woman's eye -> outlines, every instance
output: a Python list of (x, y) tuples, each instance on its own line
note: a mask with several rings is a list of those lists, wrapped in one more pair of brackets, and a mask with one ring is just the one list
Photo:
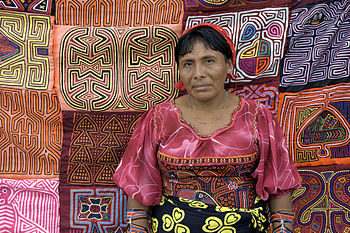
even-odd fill
[(191, 66), (192, 63), (188, 62), (186, 62), (185, 64), (184, 62), (184, 67), (188, 67)]

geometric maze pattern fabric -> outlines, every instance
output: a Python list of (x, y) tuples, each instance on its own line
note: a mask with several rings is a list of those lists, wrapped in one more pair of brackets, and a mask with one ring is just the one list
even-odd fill
[(294, 0), (293, 2), (292, 0), (292, 8), (297, 8), (302, 7), (308, 5), (312, 5), (318, 3), (326, 1), (324, 0), (301, 0), (303, 1), (298, 0)]
[(311, 232), (316, 233), (340, 233), (349, 232), (350, 222), (349, 214), (350, 208), (350, 194), (349, 190), (350, 178), (350, 171), (349, 166), (338, 166), (307, 167), (300, 169), (299, 173), (301, 177), (301, 188), (297, 189), (292, 195), (293, 205), (293, 209), (295, 216), (295, 224), (292, 232), (307, 233)]
[(287, 50), (283, 62), (283, 66), (281, 74), (280, 91), (296, 92), (307, 88), (318, 87), (335, 84), (341, 82), (350, 82), (350, 33), (350, 16), (348, 12), (350, 11), (350, 0), (334, 0), (294, 9), (291, 12), (290, 26), (287, 40), (288, 42)]
[(64, 133), (64, 140), (61, 160), (60, 183), (60, 198), (61, 206), (68, 207), (61, 210), (61, 228), (63, 232), (112, 232), (126, 228), (125, 212), (126, 208), (126, 201), (125, 196), (121, 189), (116, 188), (115, 184), (112, 179), (115, 170), (121, 158), (134, 129), (136, 123), (143, 112), (119, 112), (115, 113), (101, 112), (87, 112), (63, 111)]
[(278, 118), (286, 137), (286, 141), (290, 142), (289, 147), (291, 153), (297, 166), (314, 166), (336, 164), (350, 164), (350, 116), (349, 112), (350, 108), (350, 84), (344, 83), (331, 86), (327, 86), (322, 88), (316, 88), (308, 89), (298, 93), (279, 93), (279, 110)]
[(214, 11), (218, 12), (227, 11), (234, 12), (247, 10), (264, 8), (273, 7), (283, 7), (290, 6), (292, 0), (235, 0), (184, 0), (185, 12), (200, 12), (198, 11), (207, 12)]
[(118, 165), (121, 158), (134, 129), (134, 127), (142, 113), (138, 112), (101, 113), (64, 111), (63, 114), (64, 140), (61, 158), (61, 164), (60, 179), (62, 184), (75, 185), (109, 185), (116, 186), (112, 179), (115, 170)]
[(284, 53), (286, 38), (287, 26), (289, 18), (289, 9), (285, 7), (283, 8), (275, 8), (259, 9), (247, 11), (223, 13), (219, 14), (204, 15), (199, 13), (192, 13), (186, 14), (184, 26), (188, 28), (199, 23), (211, 23), (219, 25), (225, 29), (233, 40), (237, 54), (236, 65), (233, 73), (238, 75), (237, 82), (249, 82), (260, 78), (267, 77), (271, 78), (275, 77), (279, 77), (279, 68), (282, 57)]
[(33, 13), (44, 14), (50, 14), (52, 9), (52, 0), (23, 0), (19, 1), (15, 0), (0, 0), (0, 9), (6, 10), (17, 11), (24, 11)]
[(279, 78), (261, 78), (248, 83), (241, 82), (233, 84), (233, 83), (230, 84), (231, 88), (228, 88), (228, 91), (234, 93), (234, 94), (245, 98), (249, 98), (255, 100), (259, 103), (264, 105), (272, 112), (274, 116), (276, 116), (278, 107), (279, 90), (278, 88), (279, 82)]
[(122, 233), (122, 229), (126, 229), (126, 224), (127, 224), (125, 216), (126, 208), (126, 197), (121, 190), (111, 186), (110, 187), (102, 186), (84, 186), (86, 187), (78, 186), (68, 186), (60, 184), (60, 206), (63, 207), (60, 211), (60, 226), (61, 232), (68, 233)]
[(182, 0), (164, 0), (160, 1), (154, 0), (115, 0), (111, 1), (105, 0), (57, 0), (56, 5), (56, 21), (59, 25), (82, 26), (104, 26), (115, 27), (126, 26), (131, 27), (170, 24), (177, 24), (181, 23), (183, 15), (183, 5)]
[(22, 180), (4, 179), (0, 178), (0, 232), (9, 232), (44, 233), (59, 233), (59, 210), (58, 179), (30, 179)]
[(62, 132), (63, 134), (62, 124), (61, 111), (57, 96), (55, 93), (47, 91), (36, 91), (7, 88), (0, 88), (0, 177), (23, 179), (24, 178), (42, 178), (57, 177), (59, 174), (59, 169), (60, 153), (62, 145)]
[(176, 25), (137, 27), (133, 28), (123, 27), (80, 27), (56, 26), (54, 31), (57, 39), (54, 53), (56, 69), (56, 85), (61, 104), (62, 110), (93, 111), (144, 111), (156, 104), (172, 99), (178, 94), (174, 87), (178, 80), (178, 76), (174, 58), (174, 48), (181, 30), (181, 24)]
[(53, 85), (52, 49), (51, 22), (50, 16), (26, 13), (4, 11), (0, 11), (0, 86), (5, 86), (25, 89), (40, 90), (51, 90)]

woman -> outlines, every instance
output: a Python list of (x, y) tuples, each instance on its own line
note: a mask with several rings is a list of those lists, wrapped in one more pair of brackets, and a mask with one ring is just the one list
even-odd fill
[(293, 218), (290, 193), (300, 185), (300, 178), (294, 163), (290, 159), (280, 127), (268, 109), (252, 100), (241, 98), (225, 91), (224, 84), (227, 76), (232, 73), (235, 55), (232, 43), (222, 28), (211, 24), (200, 24), (186, 31), (179, 41), (175, 51), (175, 56), (179, 69), (180, 81), (177, 87), (188, 92), (175, 100), (154, 106), (141, 117), (130, 140), (121, 162), (114, 175), (114, 181), (128, 194), (127, 213), (129, 224), (129, 232), (267, 232), (270, 224), (272, 232), (291, 232)]

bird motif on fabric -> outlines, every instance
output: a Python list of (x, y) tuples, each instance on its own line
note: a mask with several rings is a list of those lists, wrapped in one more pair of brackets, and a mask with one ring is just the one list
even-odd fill
[(14, 232), (15, 220), (15, 212), (9, 200), (12, 194), (13, 194), (13, 190), (10, 188), (6, 186), (0, 186), (0, 232)]
[(0, 183), (0, 233), (9, 233), (16, 232), (20, 233), (25, 232), (46, 233), (50, 232), (50, 225), (37, 217), (39, 212), (44, 211), (49, 215), (52, 208), (49, 203), (55, 203), (56, 201), (52, 195), (48, 194), (43, 194), (30, 189), (14, 188), (8, 186), (8, 185)]

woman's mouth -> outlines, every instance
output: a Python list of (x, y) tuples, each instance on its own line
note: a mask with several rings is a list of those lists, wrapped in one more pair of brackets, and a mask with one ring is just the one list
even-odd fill
[(193, 89), (198, 90), (202, 90), (206, 89), (211, 85), (207, 84), (198, 84), (200, 85), (195, 85), (194, 84)]

